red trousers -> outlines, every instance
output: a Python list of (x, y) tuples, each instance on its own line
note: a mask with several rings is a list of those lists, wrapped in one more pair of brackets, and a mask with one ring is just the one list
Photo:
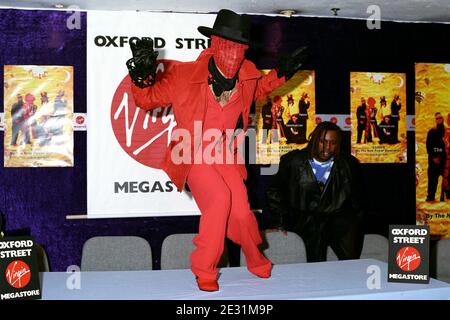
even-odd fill
[(218, 270), (217, 266), (223, 252), (225, 236), (241, 246), (246, 259), (248, 271), (256, 273), (263, 272), (270, 269), (272, 264), (259, 250), (257, 246), (262, 241), (259, 233), (257, 221), (249, 206), (245, 184), (235, 165), (231, 164), (193, 164), (190, 170), (187, 181), (192, 194), (201, 212), (199, 234), (192, 240), (196, 247), (191, 256), (191, 270), (197, 276), (204, 279), (217, 279)]

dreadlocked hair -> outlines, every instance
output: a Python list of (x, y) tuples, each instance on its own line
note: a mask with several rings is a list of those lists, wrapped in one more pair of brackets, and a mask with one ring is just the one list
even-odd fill
[(313, 159), (317, 152), (319, 143), (321, 138), (325, 136), (328, 131), (335, 131), (337, 134), (337, 140), (335, 152), (334, 157), (337, 158), (340, 153), (342, 131), (340, 127), (334, 123), (327, 121), (323, 121), (317, 125), (313, 132), (309, 135), (308, 140), (308, 147), (307, 145), (308, 155), (309, 159)]

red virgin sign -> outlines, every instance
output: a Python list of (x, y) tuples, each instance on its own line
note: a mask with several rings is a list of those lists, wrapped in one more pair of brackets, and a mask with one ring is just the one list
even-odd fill
[(420, 266), (421, 260), (420, 252), (413, 247), (408, 246), (402, 248), (397, 252), (396, 257), (396, 262), (400, 269), (404, 271), (412, 271), (416, 269)]
[[(161, 162), (168, 146), (171, 134), (176, 125), (170, 106), (162, 106), (147, 112), (136, 106), (131, 90), (131, 78), (127, 75), (123, 79), (116, 90), (112, 100), (110, 118), (113, 131), (118, 142), (123, 151), (136, 161), (146, 166), (154, 168), (160, 168)], [(178, 61), (170, 60), (160, 60), (157, 76), (158, 82), (170, 68), (179, 63)]]

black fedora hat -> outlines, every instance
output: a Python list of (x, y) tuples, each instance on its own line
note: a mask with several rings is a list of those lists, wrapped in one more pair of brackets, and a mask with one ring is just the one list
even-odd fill
[(230, 10), (225, 9), (221, 9), (218, 13), (216, 19), (212, 28), (202, 26), (198, 27), (198, 31), (202, 34), (208, 37), (212, 35), (216, 35), (222, 37), (226, 39), (245, 44), (250, 44), (250, 35), (251, 21), (249, 16), (240, 15)]

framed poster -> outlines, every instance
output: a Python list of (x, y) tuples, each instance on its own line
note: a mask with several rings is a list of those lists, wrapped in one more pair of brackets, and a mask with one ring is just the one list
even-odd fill
[[(315, 129), (315, 76), (314, 71), (300, 70), (282, 86), (273, 91), (267, 98), (266, 101), (257, 101), (255, 105), (256, 155), (256, 164), (278, 164), (281, 156), (292, 150), (306, 147), (309, 134)], [(270, 70), (262, 70), (264, 74)]]
[(72, 123), (73, 109), (73, 66), (34, 66), (5, 65), (4, 70), (4, 104), (5, 118), (4, 151), (4, 167), (73, 167), (73, 127)]
[(406, 75), (403, 73), (383, 73), (351, 72), (351, 85), (350, 89), (351, 95), (351, 109), (352, 131), (351, 137), (352, 153), (357, 158), (363, 163), (407, 163), (407, 158), (406, 152), (407, 148), (406, 123), (406, 87), (405, 83)]
[(415, 96), (416, 150), (416, 223), (428, 225), (430, 229), (430, 235), (435, 238), (450, 238), (450, 193), (449, 182), (450, 160), (450, 64), (417, 63), (415, 67), (416, 81)]

